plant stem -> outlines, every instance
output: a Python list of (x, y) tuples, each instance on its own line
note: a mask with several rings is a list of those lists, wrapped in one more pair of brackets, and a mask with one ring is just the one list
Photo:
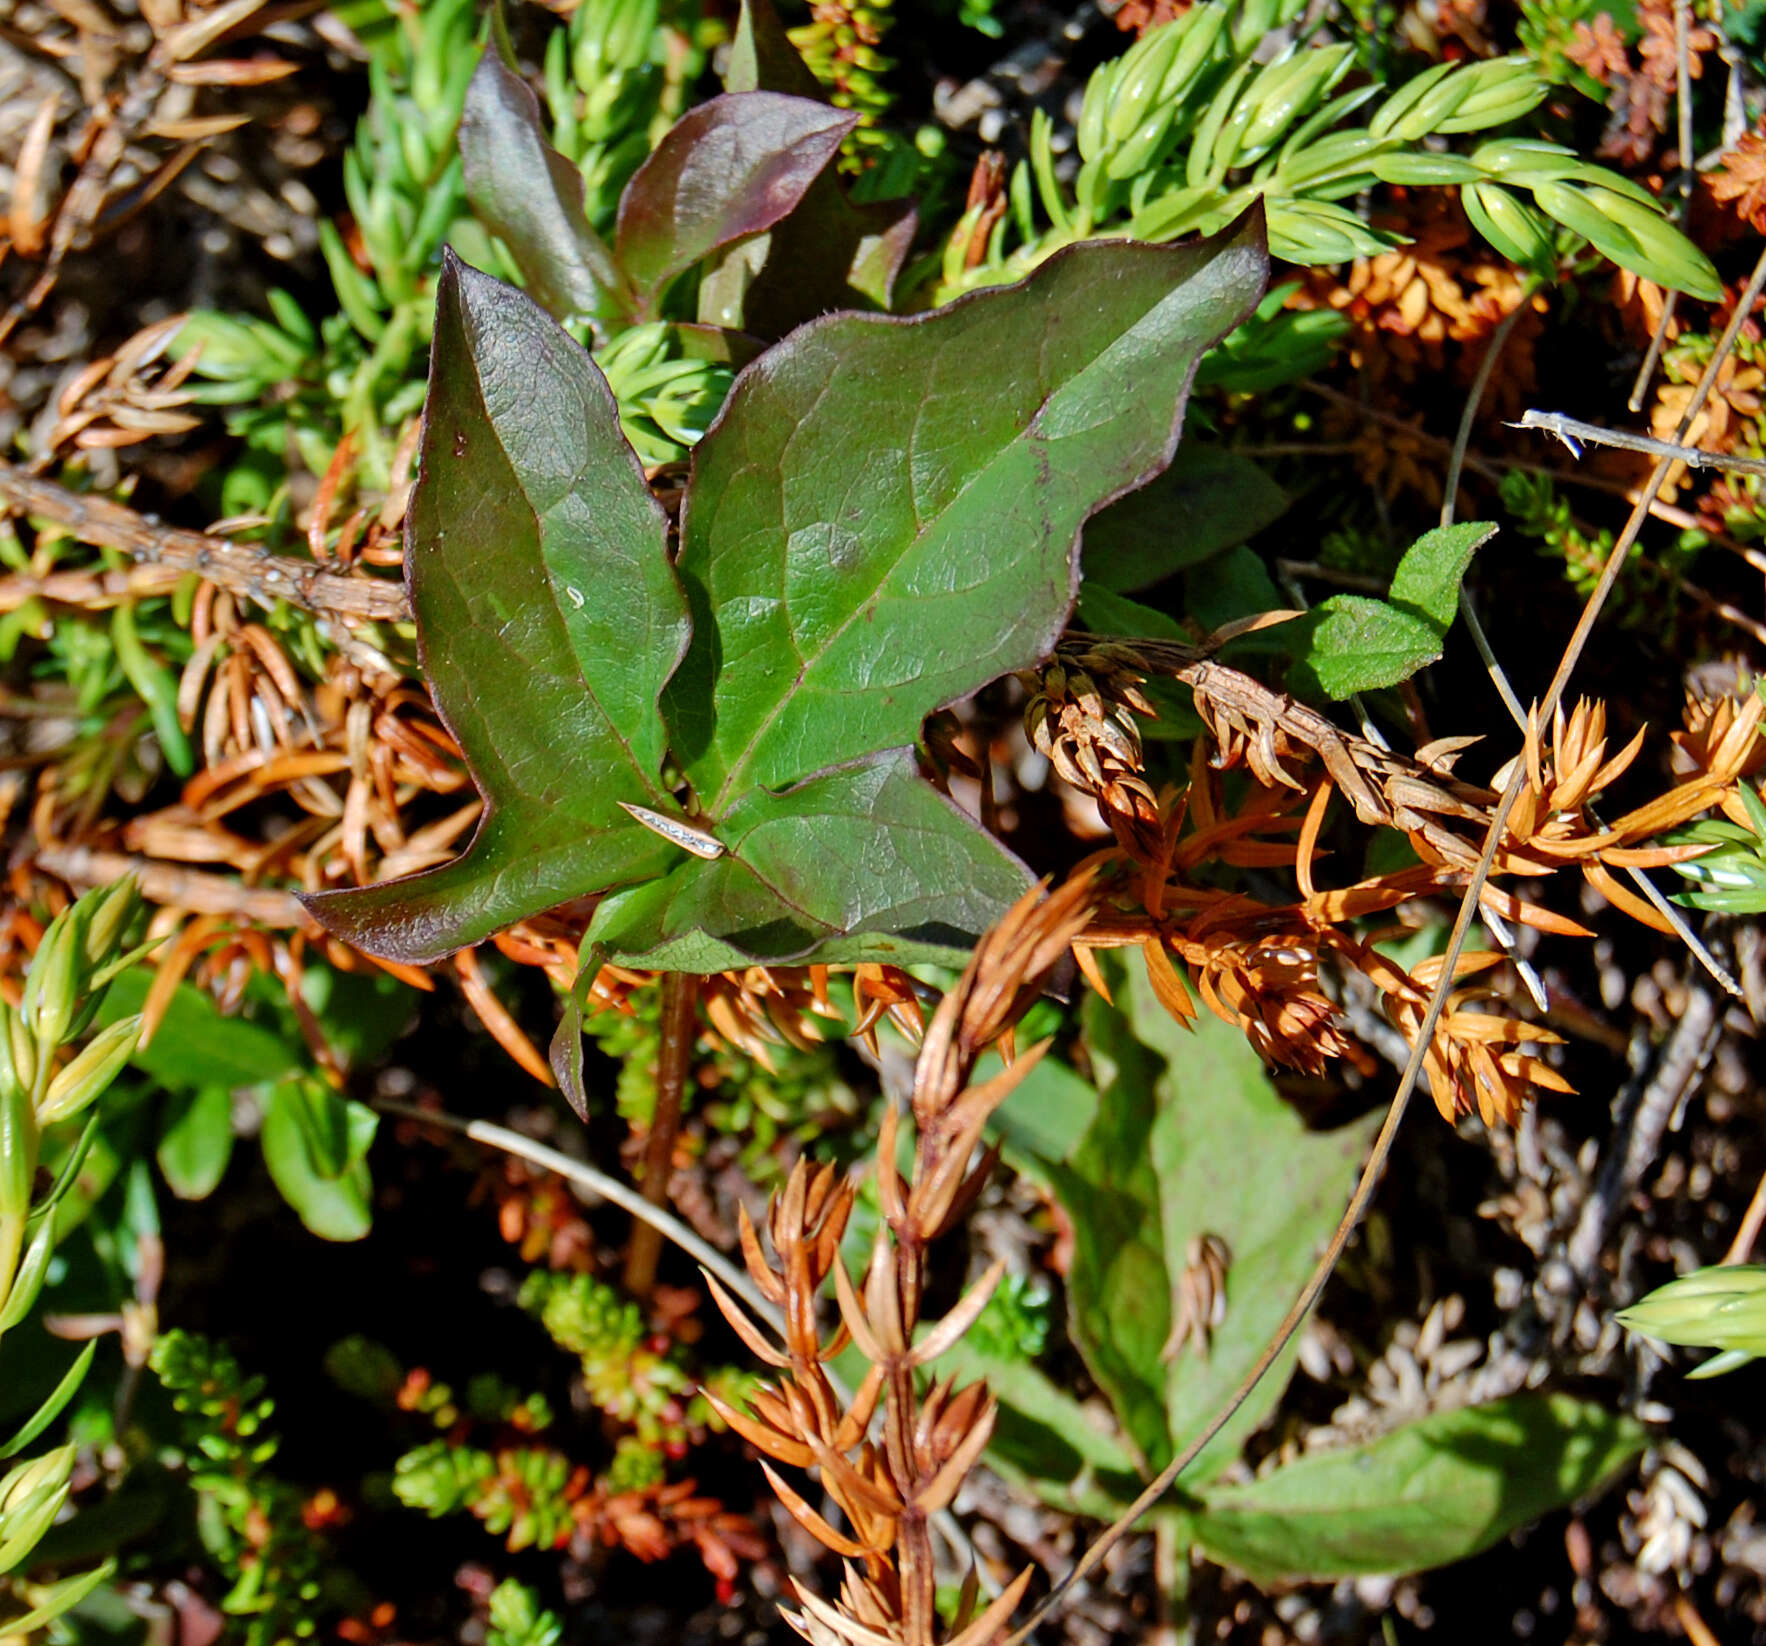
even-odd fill
[[(696, 1039), (698, 980), (694, 974), (672, 971), (663, 973), (660, 1039), (656, 1075), (657, 1098), (646, 1143), (642, 1188), (645, 1201), (660, 1207), (667, 1203), (673, 1152), (681, 1123), (685, 1085)], [(646, 1221), (635, 1224), (624, 1276), (625, 1289), (637, 1300), (646, 1300), (652, 1288), (662, 1245), (662, 1234)]]
[(4, 1308), (11, 1294), (23, 1248), (27, 1219), (22, 1215), (0, 1218), (0, 1309)]

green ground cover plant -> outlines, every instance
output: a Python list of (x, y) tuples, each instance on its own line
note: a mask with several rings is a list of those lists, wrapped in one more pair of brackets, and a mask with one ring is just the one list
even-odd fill
[[(1031, 1639), (1421, 1639), (1442, 1618), (1580, 1639), (1744, 1631), (1766, 1615), (1745, 1505), (1766, 1455), (1739, 1396), (1759, 1347), (1751, 1251), (1766, 1204), (1751, 1123), (1762, 810), (1757, 615), (1766, 77), (1753, 13), (1715, 0), (1527, 0), (1517, 9), (1134, 0), (1049, 33), (1030, 6), (581, 0), (575, 7), (370, 0), (288, 16), (252, 0), (119, 2), (26, 17), (4, 122), (0, 783), (10, 830), (0, 980), (0, 1635), (60, 1642), (678, 1638), (980, 1646)], [(1716, 1348), (1706, 1406), (1663, 1344)], [(1405, 1118), (1419, 1086), (1447, 1124)]]

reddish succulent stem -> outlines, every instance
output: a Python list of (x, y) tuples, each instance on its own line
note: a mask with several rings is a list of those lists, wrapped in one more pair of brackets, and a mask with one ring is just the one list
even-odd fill
[[(642, 1192), (651, 1205), (666, 1205), (674, 1148), (681, 1126), (684, 1092), (696, 1039), (699, 980), (694, 974), (670, 971), (662, 975), (661, 1029), (656, 1072), (656, 1100), (645, 1149)], [(640, 1301), (647, 1298), (652, 1288), (663, 1239), (659, 1231), (647, 1222), (636, 1221), (624, 1276), (625, 1289)]]

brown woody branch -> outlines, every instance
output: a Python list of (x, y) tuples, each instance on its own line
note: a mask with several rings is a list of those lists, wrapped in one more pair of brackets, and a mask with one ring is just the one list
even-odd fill
[(276, 889), (247, 886), (229, 877), (177, 867), (124, 853), (77, 846), (49, 846), (37, 850), (32, 859), (37, 868), (77, 887), (106, 886), (128, 874), (136, 876), (143, 896), (149, 901), (199, 914), (235, 917), (267, 928), (318, 930), (292, 894)]
[[(169, 582), (191, 572), (233, 593), (269, 607), (282, 600), (318, 614), (354, 622), (396, 622), (410, 619), (410, 609), (403, 585), (384, 579), (337, 574), (312, 564), (216, 536), (159, 524), (129, 507), (106, 498), (83, 495), (0, 460), (0, 499), (12, 512), (48, 519), (91, 546), (117, 550), (170, 575)], [(54, 575), (27, 590), (55, 598)], [(127, 581), (116, 592), (121, 595), (148, 592)], [(10, 582), (21, 588), (27, 580), (15, 578)]]

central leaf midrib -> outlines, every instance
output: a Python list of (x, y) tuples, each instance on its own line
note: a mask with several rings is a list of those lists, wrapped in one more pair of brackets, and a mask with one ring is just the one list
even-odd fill
[[(924, 542), (932, 528), (942, 521), (988, 475), (1007, 453), (1031, 437), (1053, 400), (1097, 368), (1099, 357), (1145, 320), (1170, 294), (1166, 293), (1101, 346), (1083, 368), (1049, 390), (1023, 428), (993, 450), (989, 457), (934, 515), (923, 519), (909, 491), (917, 528), (908, 550), (895, 557), (852, 605), (848, 613), (812, 654), (798, 653), (800, 665), (792, 685), (782, 693), (749, 738), (744, 749), (723, 780), (710, 812), (715, 818), (740, 791), (737, 786), (773, 724), (802, 688), (809, 672), (856, 621), (866, 605), (887, 582), (911, 550)], [(917, 408), (913, 432), (917, 432), (923, 399)], [(863, 750), (850, 757), (857, 760), (874, 751)], [(831, 392), (831, 381), (821, 393)], [(1044, 345), (1048, 337), (1044, 327)]]
[[(533, 497), (488, 405), (483, 378), (478, 369), (476, 352), (469, 349), (468, 358), (479, 404), (502, 457), (534, 522), (542, 574), (549, 594), (551, 607), (575, 674), (600, 721), (623, 752), (628, 766), (639, 779), (641, 790), (647, 799), (664, 799), (661, 789), (636, 756), (629, 739), (605, 708), (596, 689), (586, 675), (558, 597), (559, 592), (547, 546), (546, 518), (536, 506)], [(573, 490), (585, 470), (579, 463), (566, 494)], [(604, 833), (622, 832), (618, 819), (612, 819)]]

